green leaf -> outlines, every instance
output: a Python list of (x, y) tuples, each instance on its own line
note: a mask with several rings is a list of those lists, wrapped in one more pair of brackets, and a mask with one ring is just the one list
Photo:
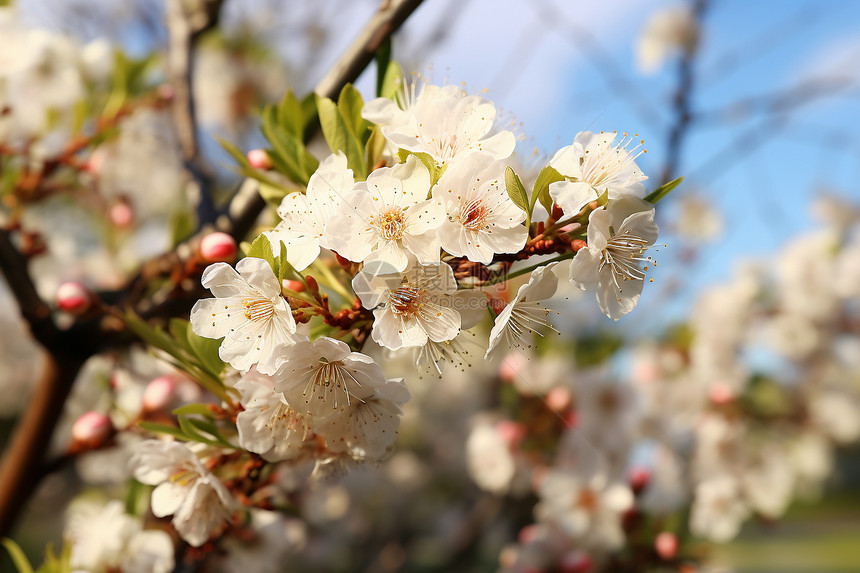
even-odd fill
[(333, 101), (325, 97), (317, 96), (317, 107), (322, 131), (328, 145), (332, 152), (342, 151), (346, 156), (349, 168), (353, 170), (357, 180), (363, 180), (366, 176), (363, 145), (351, 132), (338, 107)]
[(194, 232), (196, 228), (194, 218), (190, 212), (184, 209), (176, 212), (171, 216), (170, 227), (171, 225), (171, 235), (172, 245), (176, 246), (191, 236)]
[(295, 137), (302, 139), (306, 122), (306, 118), (304, 110), (301, 103), (291, 91), (287, 91), (277, 108), (278, 112), (277, 117), (279, 126)]
[(398, 160), (402, 163), (405, 163), (410, 155), (413, 155), (419, 159), (427, 168), (431, 177), (431, 187), (437, 183), (446, 169), (447, 165), (440, 167), (436, 164), (435, 159), (427, 153), (421, 152), (414, 152), (403, 149), (399, 149), (397, 153)]
[(530, 225), (531, 208), (527, 194), (520, 179), (511, 167), (507, 166), (505, 173), (505, 181), (508, 194), (512, 201), (527, 214), (526, 226)]
[(172, 414), (179, 416), (194, 414), (201, 415), (208, 418), (212, 418), (214, 415), (208, 404), (198, 403), (193, 403), (177, 408), (172, 411)]
[(552, 212), (552, 206), (553, 202), (549, 194), (549, 187), (552, 183), (564, 180), (564, 177), (556, 170), (550, 166), (546, 166), (539, 174), (535, 182), (530, 202), (530, 208), (532, 212), (538, 199), (550, 215)]
[(185, 335), (190, 353), (196, 358), (199, 364), (212, 378), (220, 383), (220, 377), (226, 365), (220, 358), (219, 351), (221, 343), (221, 339), (213, 339), (200, 336), (193, 332), (190, 322), (186, 322), (186, 331)]
[(269, 239), (263, 234), (261, 234), (253, 241), (246, 255), (248, 257), (260, 258), (266, 260), (272, 268), (273, 272), (277, 275), (277, 271), (272, 248)]
[(285, 243), (282, 241), (280, 241), (279, 269), (278, 276), (278, 280), (279, 284), (282, 284), (288, 269), (292, 268), (287, 259), (287, 251)]
[(385, 77), (391, 62), (392, 44), (390, 36), (387, 36), (385, 40), (377, 49), (375, 53), (375, 59), (377, 75), (376, 88), (376, 93), (377, 97), (383, 97), (383, 87), (385, 84)]
[(20, 546), (15, 542), (9, 538), (5, 538), (1, 541), (9, 553), (9, 554), (17, 570), (21, 573), (33, 573), (33, 569)]
[(366, 143), (369, 136), (370, 123), (361, 116), (361, 112), (364, 106), (364, 102), (360, 93), (348, 82), (341, 91), (337, 104), (338, 110), (351, 134), (359, 141), (362, 147)]
[(141, 428), (149, 432), (165, 434), (169, 435), (184, 441), (189, 441), (191, 438), (180, 429), (173, 426), (151, 422), (142, 421), (137, 423)]
[(645, 197), (645, 200), (653, 204), (655, 204), (666, 196), (683, 181), (684, 177), (680, 177), (672, 181), (666, 183), (662, 185)]
[(398, 63), (394, 61), (390, 61), (385, 70), (384, 75), (378, 95), (392, 100), (396, 102), (396, 96), (404, 79), (404, 74)]
[(372, 129), (366, 145), (367, 168), (367, 172), (370, 173), (382, 157), (386, 147), (386, 140), (379, 127), (375, 126)]
[(125, 510), (129, 515), (140, 516), (141, 508), (141, 501), (146, 495), (149, 488), (133, 478), (129, 478), (128, 483), (128, 488), (125, 499)]
[[(274, 189), (283, 190), (285, 195), (289, 191), (266, 175), (263, 171), (259, 171), (250, 165), (245, 154), (234, 145), (228, 141), (216, 135), (214, 137), (223, 148), (231, 155), (238, 165), (238, 170), (241, 175), (254, 179)], [(261, 195), (264, 193), (261, 187)]]
[(287, 128), (280, 125), (279, 112), (276, 107), (271, 105), (264, 108), (260, 118), (261, 124), (261, 130), (266, 138), (273, 147), (268, 153), (276, 169), (281, 172), (294, 182), (306, 186), (309, 179), (318, 166), (318, 162), (306, 149), (302, 136), (289, 132), (294, 126)]

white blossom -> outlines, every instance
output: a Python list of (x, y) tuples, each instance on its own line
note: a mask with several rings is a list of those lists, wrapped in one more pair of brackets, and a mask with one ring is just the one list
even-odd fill
[(376, 389), (387, 383), (381, 368), (367, 355), (352, 351), (347, 344), (334, 338), (320, 337), (312, 342), (302, 341), (293, 346), (283, 349), (284, 364), (273, 378), (274, 389), (284, 394), (287, 403), (297, 412), (309, 414), (316, 418), (322, 418), (372, 396)]
[(71, 545), (70, 565), (74, 569), (80, 569), (92, 573), (107, 573), (118, 570), (124, 573), (167, 573), (174, 569), (174, 549), (172, 540), (166, 532), (158, 530), (143, 530), (140, 519), (126, 513), (122, 501), (112, 500), (103, 506), (87, 501), (73, 502), (69, 509), (69, 520), (65, 534)]
[(353, 288), (365, 308), (374, 309), (374, 321), (371, 335), (375, 342), (392, 350), (404, 347), (421, 347), (429, 341), (441, 342), (453, 339), (462, 329), (465, 316), (466, 328), (478, 322), (474, 317), (483, 313), (486, 298), (483, 294), (474, 290), (457, 291), (457, 284), (450, 266), (443, 263), (439, 265), (423, 266), (415, 263), (403, 273), (375, 272), (389, 270), (383, 265), (368, 265), (353, 280)]
[(278, 209), (278, 216), (282, 219), (273, 230), (263, 234), (270, 240), (275, 256), (280, 256), (280, 242), (285, 243), (288, 262), (298, 271), (305, 269), (320, 255), (320, 247), (330, 248), (326, 230), (328, 222), (337, 214), (343, 198), (352, 191), (354, 183), (353, 172), (347, 166), (347, 159), (341, 151), (331, 155), (321, 162), (316, 172), (311, 176), (305, 193), (290, 193), (284, 197)]
[[(488, 137), (495, 121), (496, 109), (492, 102), (478, 96), (470, 96), (458, 88), (425, 85), (420, 94), (405, 112), (409, 117), (401, 116), (390, 106), (383, 106), (383, 110), (377, 114), (383, 118), (390, 117), (390, 124), (382, 128), (382, 133), (393, 146), (419, 153), (427, 153), (440, 165), (449, 164), (474, 152), (484, 152), (496, 159), (504, 159), (512, 155), (516, 142), (512, 132), (505, 130)], [(364, 112), (369, 117), (374, 117), (374, 112)]]
[(427, 199), (430, 188), (430, 174), (422, 162), (413, 155), (405, 163), (389, 168), (381, 168), (371, 173), (366, 182), (359, 182), (351, 193), (346, 196), (339, 211), (340, 215), (333, 218), (328, 226), (327, 235), (331, 248), (347, 259), (358, 262), (384, 261), (400, 272), (408, 266), (410, 252), (423, 264), (439, 264), (440, 245), (437, 229), (445, 220), (444, 208), (438, 199)]
[(616, 133), (604, 133), (580, 132), (575, 138), (573, 144), (559, 150), (550, 161), (550, 165), (566, 178), (565, 180), (552, 183), (549, 187), (549, 193), (555, 203), (559, 205), (567, 216), (572, 216), (579, 212), (584, 205), (599, 198), (606, 191), (610, 200), (630, 196), (644, 198), (645, 189), (641, 182), (647, 178), (638, 167), (635, 161), (641, 153), (640, 145), (628, 150), (632, 138), (625, 134), (619, 142), (614, 144)]
[(295, 342), (296, 324), (286, 300), (281, 295), (281, 287), (269, 264), (263, 259), (248, 257), (238, 262), (235, 270), (226, 263), (216, 263), (207, 267), (202, 276), (202, 285), (212, 291), (216, 298), (199, 300), (192, 309), (190, 318), (193, 331), (198, 335), (209, 338), (224, 338), (219, 349), (219, 356), (238, 370), (247, 371), (255, 364), (259, 373), (273, 374), (284, 360), (275, 350), (278, 345), (289, 345)]
[(401, 380), (389, 380), (385, 384), (375, 387), (372, 395), (364, 399), (352, 401), (345, 409), (335, 412), (316, 424), (314, 428), (315, 432), (325, 438), (327, 450), (336, 453), (347, 453), (356, 459), (369, 460), (378, 460), (383, 458), (389, 451), (394, 442), (403, 412), (399, 406), (410, 399), (410, 394)]
[(690, 523), (690, 529), (694, 535), (700, 536), (712, 541), (720, 543), (726, 542), (737, 536), (743, 521), (749, 516), (749, 509), (743, 499), (737, 480), (731, 476), (723, 474), (710, 477), (697, 486), (691, 512)]
[(172, 524), (182, 538), (194, 547), (198, 547), (223, 530), (231, 520), (238, 507), (237, 503), (222, 482), (202, 465), (193, 451), (183, 443), (154, 440), (149, 440), (140, 444), (130, 462), (135, 478), (142, 483), (156, 486), (152, 493), (151, 506), (153, 514), (158, 518), (173, 514)]
[[(558, 280), (553, 270), (557, 263), (551, 263), (533, 271), (527, 283), (519, 287), (515, 297), (497, 316), (489, 337), (489, 346), (485, 356), (485, 360), (498, 351), (521, 346), (522, 344), (531, 345), (526, 337), (531, 333), (540, 333), (538, 329), (542, 327), (549, 327), (546, 318), (549, 311), (541, 302), (553, 296), (558, 286)], [(500, 342), (504, 342), (504, 346), (499, 346)]]
[(608, 208), (600, 207), (591, 212), (587, 233), (587, 246), (577, 253), (570, 266), (570, 281), (582, 290), (595, 290), (600, 311), (616, 321), (632, 310), (638, 301), (643, 287), (645, 274), (641, 264), (649, 261), (641, 256), (657, 239), (658, 230), (654, 220), (654, 209), (646, 202), (633, 198), (612, 202)]
[(694, 16), (689, 8), (685, 6), (674, 6), (661, 9), (652, 14), (647, 21), (637, 41), (635, 54), (638, 68), (644, 73), (653, 73), (660, 67), (672, 52), (693, 53), (697, 48), (700, 34), (698, 25)]
[(485, 264), (491, 263), (495, 253), (517, 253), (525, 245), (529, 232), (523, 224), (527, 214), (510, 199), (505, 186), (505, 165), (484, 154), (475, 154), (447, 169), (433, 190), (433, 197), (442, 200), (448, 218), (439, 230), (442, 248), (450, 254)]
[(240, 393), (240, 400), (244, 410), (238, 414), (236, 421), (240, 445), (247, 450), (260, 454), (266, 461), (278, 461), (297, 457), (309, 432), (306, 418), (288, 404), (282, 392), (276, 391), (272, 388), (272, 378), (252, 371), (240, 379), (234, 386)]

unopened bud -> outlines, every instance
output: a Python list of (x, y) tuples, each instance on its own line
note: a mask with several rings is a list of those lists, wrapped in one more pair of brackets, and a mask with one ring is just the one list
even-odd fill
[(229, 234), (222, 232), (214, 232), (205, 236), (201, 241), (199, 247), (199, 253), (202, 260), (208, 263), (219, 262), (231, 262), (235, 258), (237, 251), (237, 245), (235, 239)]
[(654, 546), (655, 550), (661, 559), (666, 560), (673, 560), (677, 554), (679, 545), (676, 535), (670, 532), (662, 532), (655, 537)]
[(273, 165), (268, 153), (262, 149), (253, 149), (247, 152), (247, 159), (251, 166), (257, 169), (266, 170), (272, 169)]
[(563, 573), (589, 573), (592, 569), (593, 564), (589, 555), (583, 551), (579, 550), (573, 550), (563, 556), (559, 565), (559, 571)]
[(562, 219), (564, 215), (563, 211), (559, 206), (554, 204), (552, 208), (551, 215), (554, 220), (558, 221)]
[(518, 542), (522, 544), (528, 544), (535, 540), (539, 536), (540, 532), (540, 527), (536, 524), (529, 524), (524, 527), (519, 531), (518, 536)]
[(316, 293), (319, 292), (319, 287), (317, 282), (315, 278), (311, 275), (307, 275), (303, 278), (305, 278), (305, 284), (307, 285), (307, 289), (312, 293)]
[(74, 423), (71, 430), (72, 439), (78, 445), (92, 448), (97, 447), (105, 442), (113, 432), (113, 426), (109, 418), (104, 414), (94, 411), (88, 411), (79, 417)]
[(723, 383), (717, 383), (710, 387), (708, 393), (709, 400), (715, 405), (722, 406), (729, 404), (734, 400), (734, 393), (728, 385)]
[(651, 480), (651, 472), (648, 468), (640, 467), (633, 467), (628, 474), (628, 482), (633, 493), (637, 495), (642, 492)]
[(133, 210), (130, 204), (125, 201), (119, 201), (110, 207), (109, 212), (109, 218), (112, 224), (116, 227), (122, 229), (128, 228), (132, 225), (134, 218)]
[(571, 247), (575, 253), (576, 252), (577, 252), (583, 248), (587, 247), (587, 245), (586, 241), (580, 239), (576, 239), (571, 242)]
[(172, 86), (168, 84), (162, 84), (157, 87), (156, 92), (157, 97), (161, 100), (165, 102), (170, 102), (175, 98), (175, 93)]
[(104, 165), (107, 154), (103, 147), (99, 147), (92, 152), (84, 164), (83, 170), (94, 175), (98, 175), (101, 171)]
[(176, 403), (176, 397), (177, 383), (171, 378), (167, 376), (160, 376), (150, 381), (145, 388), (142, 399), (142, 406), (145, 411), (161, 411), (169, 409)]
[(511, 382), (518, 377), (520, 372), (525, 365), (526, 358), (520, 352), (512, 352), (505, 357), (501, 362), (499, 366), (499, 375), (502, 380), (506, 382)]
[(89, 290), (82, 284), (78, 282), (65, 282), (58, 288), (56, 297), (57, 301), (57, 306), (63, 311), (78, 315), (84, 313), (90, 308), (92, 301), (92, 296)]
[(569, 389), (559, 386), (551, 389), (546, 395), (545, 400), (548, 407), (555, 412), (562, 412), (568, 409), (572, 403), (572, 395)]
[(516, 447), (525, 437), (527, 432), (525, 426), (520, 423), (508, 420), (502, 420), (496, 424), (495, 429), (500, 438), (511, 448)]
[(282, 288), (287, 289), (291, 291), (299, 293), (305, 291), (305, 285), (303, 282), (294, 280), (284, 279), (282, 282)]

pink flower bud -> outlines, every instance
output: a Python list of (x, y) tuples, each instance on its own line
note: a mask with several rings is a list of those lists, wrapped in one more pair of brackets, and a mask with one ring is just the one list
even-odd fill
[(551, 389), (547, 394), (545, 398), (547, 406), (555, 412), (562, 412), (568, 409), (572, 404), (572, 395), (569, 389), (559, 386)]
[(175, 403), (177, 398), (176, 393), (178, 385), (173, 379), (167, 376), (160, 376), (150, 381), (145, 388), (142, 399), (142, 406), (145, 411), (155, 411), (166, 410), (172, 407)]
[(59, 287), (56, 294), (57, 306), (62, 310), (74, 314), (82, 314), (90, 308), (92, 301), (92, 296), (89, 290), (82, 284), (78, 282), (66, 282)]
[(173, 100), (175, 96), (174, 90), (172, 86), (168, 84), (160, 84), (156, 90), (156, 94), (158, 98), (165, 102), (169, 102)]
[(134, 220), (134, 214), (131, 205), (125, 201), (120, 201), (111, 206), (109, 210), (109, 218), (112, 224), (116, 227), (122, 229), (130, 227)]
[(495, 428), (496, 432), (510, 448), (516, 447), (526, 436), (526, 428), (520, 423), (508, 420), (502, 420), (496, 424)]
[(559, 565), (559, 571), (563, 573), (589, 573), (592, 569), (592, 560), (588, 554), (580, 550), (573, 550), (564, 555)]
[(512, 352), (505, 357), (501, 362), (499, 366), (499, 375), (502, 380), (507, 382), (511, 382), (518, 377), (520, 372), (523, 370), (527, 358), (520, 353), (516, 352)]
[(253, 149), (247, 152), (247, 159), (251, 166), (257, 169), (266, 170), (272, 169), (273, 165), (271, 160), (266, 151), (262, 149)]
[(97, 447), (106, 441), (113, 431), (113, 427), (109, 418), (104, 414), (94, 411), (88, 411), (82, 415), (74, 422), (71, 432), (72, 438), (76, 443), (90, 447)]
[(721, 406), (726, 405), (732, 402), (735, 396), (733, 391), (727, 384), (721, 383), (717, 383), (710, 387), (708, 393), (709, 400), (715, 405)]
[(640, 467), (633, 467), (628, 473), (628, 482), (634, 494), (639, 494), (647, 485), (651, 479), (651, 472), (648, 468)]
[(677, 555), (679, 543), (676, 535), (670, 532), (661, 532), (655, 539), (654, 544), (655, 550), (662, 560), (671, 560)]
[(86, 161), (83, 167), (84, 170), (97, 176), (101, 171), (105, 162), (107, 153), (102, 146), (94, 150)]
[(282, 280), (282, 287), (293, 291), (299, 293), (305, 291), (305, 284), (301, 281), (286, 279)]
[(237, 251), (237, 245), (235, 239), (227, 233), (221, 232), (214, 232), (205, 236), (201, 241), (199, 247), (199, 252), (200, 256), (204, 261), (209, 263), (216, 262), (230, 262), (235, 258)]
[(540, 532), (540, 527), (536, 524), (529, 524), (524, 527), (519, 531), (518, 536), (518, 542), (525, 545), (530, 543), (535, 540), (538, 536)]

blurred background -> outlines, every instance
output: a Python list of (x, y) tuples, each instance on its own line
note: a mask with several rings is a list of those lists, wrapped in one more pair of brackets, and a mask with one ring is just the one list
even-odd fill
[[(640, 384), (643, 363), (667, 372), (665, 348), (694, 325), (720, 333), (742, 328), (730, 351), (745, 365), (745, 379), (760, 375), (798, 385), (798, 372), (821, 374), (814, 357), (837, 355), (847, 386), (822, 417), (842, 422), (814, 494), (781, 505), (778, 520), (759, 511), (728, 544), (706, 544), (708, 570), (766, 573), (860, 571), (860, 451), (852, 444), (860, 434), (858, 395), (857, 281), (860, 253), (852, 239), (860, 211), (860, 3), (851, 1), (631, 0), (582, 1), (578, 0), (425, 0), (393, 38), (392, 56), (406, 70), (434, 84), (458, 84), (497, 103), (498, 125), (515, 130), (524, 178), (532, 177), (581, 130), (634, 133), (647, 150), (638, 160), (651, 188), (682, 175), (686, 180), (658, 209), (662, 243), (652, 285), (648, 284), (636, 311), (616, 324), (579, 304), (576, 292), (559, 316), (560, 330), (579, 339), (578, 349), (626, 346), (605, 370)], [(264, 145), (258, 126), (261, 105), (279, 100), (287, 88), (301, 96), (311, 91), (380, 6), (374, 0), (224, 0), (218, 23), (197, 44), (192, 77), (202, 163), (216, 182), (215, 202), (223, 201), (242, 183), (231, 158), (213, 137), (218, 135), (246, 150)], [(35, 205), (24, 218), (32, 229), (45, 229), (48, 254), (30, 263), (44, 297), (51, 299), (61, 281), (96, 276), (107, 289), (142, 260), (168, 249), (190, 206), (180, 194), (183, 164), (174, 123), (154, 110), (131, 115), (101, 156), (88, 156), (103, 203)], [(26, 59), (43, 57), (47, 84), (34, 85), (32, 107), (58, 114), (76, 107), (74, 92), (112, 91), (111, 50), (120, 48), (128, 59), (149, 59), (142, 83), (154, 86), (166, 80), (162, 59), (169, 39), (162, 0), (19, 0), (1, 21), (0, 77)], [(383, 468), (367, 469), (313, 501), (315, 527), (352, 531), (338, 500), (364, 497), (375, 517), (397, 511), (374, 494), (375, 472), (385, 472), (390, 483), (418, 485), (429, 479), (422, 455), (458, 441), (451, 427), (470, 433), (476, 415), (498, 399), (467, 389), (490, 373), (449, 375), (452, 395), (472, 396), (461, 415), (473, 421), (445, 427), (442, 404), (434, 403), (433, 389), (411, 387), (416, 398), (407, 408), (402, 452)], [(5, 441), (39, 367), (38, 352), (25, 334), (4, 285), (0, 282), (1, 330), (2, 437)], [(789, 307), (814, 308), (836, 288), (845, 301), (838, 326), (833, 310), (800, 312), (820, 329), (807, 347), (796, 340), (814, 327), (789, 321), (736, 325), (731, 310), (754, 307), (770, 318)], [(441, 541), (428, 534), (404, 556), (402, 546), (378, 542), (388, 553), (381, 564), (371, 561), (360, 570), (440, 570), (441, 565), (412, 556), (432, 555)], [(506, 533), (489, 528), (471, 540), (485, 549), (467, 557), (456, 548), (457, 570), (493, 571)], [(46, 539), (57, 539), (63, 525), (51, 526), (51, 513), (34, 508), (18, 532), (28, 550), (39, 556)], [(71, 38), (90, 75), (81, 79), (61, 68), (76, 65), (45, 53), (64, 48), (22, 37), (26, 29)], [(462, 434), (449, 462), (460, 471), (438, 480), (434, 499), (448, 500), (466, 481)], [(854, 247), (837, 262), (820, 263), (822, 228)], [(754, 276), (755, 293), (728, 293), (723, 308), (710, 302), (723, 284), (728, 291)], [(336, 547), (331, 570), (351, 571), (356, 550)], [(40, 140), (46, 159), (69, 132), (50, 130)], [(372, 65), (355, 84), (368, 100), (375, 89), (376, 73)], [(329, 547), (321, 542), (305, 544), (306, 571)], [(469, 527), (454, 505), (441, 522)], [(527, 523), (534, 500), (526, 497), (515, 523)], [(11, 139), (20, 124), (0, 124), (0, 140)], [(111, 379), (111, 365), (88, 372), (89, 377)], [(733, 382), (707, 383), (710, 402), (719, 403), (712, 390)], [(775, 424), (771, 438), (778, 442), (783, 427)], [(64, 489), (57, 479), (44, 488)], [(630, 458), (647, 455), (634, 446)], [(438, 444), (426, 436), (438, 431)]]

